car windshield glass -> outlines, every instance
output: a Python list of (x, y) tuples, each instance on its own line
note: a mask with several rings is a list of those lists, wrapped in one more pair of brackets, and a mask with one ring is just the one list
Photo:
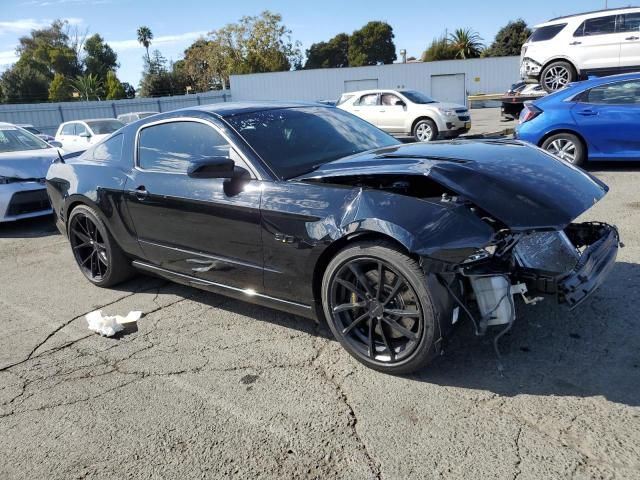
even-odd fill
[(300, 108), (278, 109), (255, 112), (230, 117), (226, 119), (244, 139), (245, 139), (280, 178), (292, 178), (311, 171), (328, 162), (371, 149), (398, 144), (397, 140), (367, 122), (338, 109), (323, 107), (302, 107)]
[(424, 104), (435, 103), (435, 101), (426, 95), (418, 91), (408, 90), (399, 92), (412, 102), (418, 104)]
[(0, 127), (0, 152), (11, 152), (31, 150), (35, 150), (51, 148), (50, 145), (39, 138), (23, 130), (15, 128), (8, 128)]
[(568, 24), (563, 23), (561, 24), (557, 24), (545, 26), (535, 29), (534, 31), (528, 40), (528, 42), (533, 42), (544, 41), (549, 40), (553, 38)]
[(85, 123), (90, 127), (94, 134), (98, 135), (105, 134), (111, 134), (119, 129), (124, 126), (124, 123), (116, 119), (108, 120), (89, 121)]

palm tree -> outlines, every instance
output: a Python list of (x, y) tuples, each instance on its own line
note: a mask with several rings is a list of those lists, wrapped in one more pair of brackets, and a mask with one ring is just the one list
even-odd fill
[(104, 90), (104, 86), (97, 76), (93, 74), (82, 76), (77, 76), (75, 80), (71, 82), (72, 87), (77, 91), (81, 98), (88, 101), (93, 98), (100, 100), (103, 95)]
[(469, 28), (465, 29), (456, 29), (454, 33), (449, 36), (450, 45), (454, 53), (456, 58), (466, 59), (471, 58), (479, 58), (484, 47), (482, 40), (478, 33)]
[(153, 34), (151, 30), (146, 26), (142, 26), (137, 29), (137, 38), (139, 43), (145, 47), (146, 51), (147, 61), (151, 60), (150, 59), (149, 54), (149, 48), (151, 44), (151, 40), (153, 39)]

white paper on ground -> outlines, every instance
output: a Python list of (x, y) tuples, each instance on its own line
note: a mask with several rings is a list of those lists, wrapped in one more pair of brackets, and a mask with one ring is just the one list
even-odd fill
[(135, 322), (140, 319), (142, 315), (142, 311), (130, 311), (125, 318), (119, 315), (111, 316), (103, 316), (101, 310), (96, 310), (85, 315), (89, 329), (101, 335), (109, 337), (114, 335), (118, 332), (123, 330), (123, 324), (128, 323)]

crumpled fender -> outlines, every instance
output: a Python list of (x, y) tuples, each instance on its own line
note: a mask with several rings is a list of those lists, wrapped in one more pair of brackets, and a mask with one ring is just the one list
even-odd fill
[(429, 256), (437, 259), (451, 261), (460, 261), (477, 249), (485, 246), (493, 239), (494, 232), (491, 227), (463, 205), (448, 203), (439, 203), (377, 190), (363, 190), (355, 198), (339, 225), (341, 236), (362, 232), (374, 232), (386, 235), (401, 243), (409, 252), (422, 256)]

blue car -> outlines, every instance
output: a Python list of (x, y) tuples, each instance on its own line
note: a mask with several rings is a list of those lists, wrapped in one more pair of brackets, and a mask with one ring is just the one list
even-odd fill
[(575, 165), (583, 164), (588, 160), (640, 160), (640, 72), (592, 79), (572, 84), (562, 90), (527, 104), (521, 113), (515, 133), (516, 138), (532, 143)]

